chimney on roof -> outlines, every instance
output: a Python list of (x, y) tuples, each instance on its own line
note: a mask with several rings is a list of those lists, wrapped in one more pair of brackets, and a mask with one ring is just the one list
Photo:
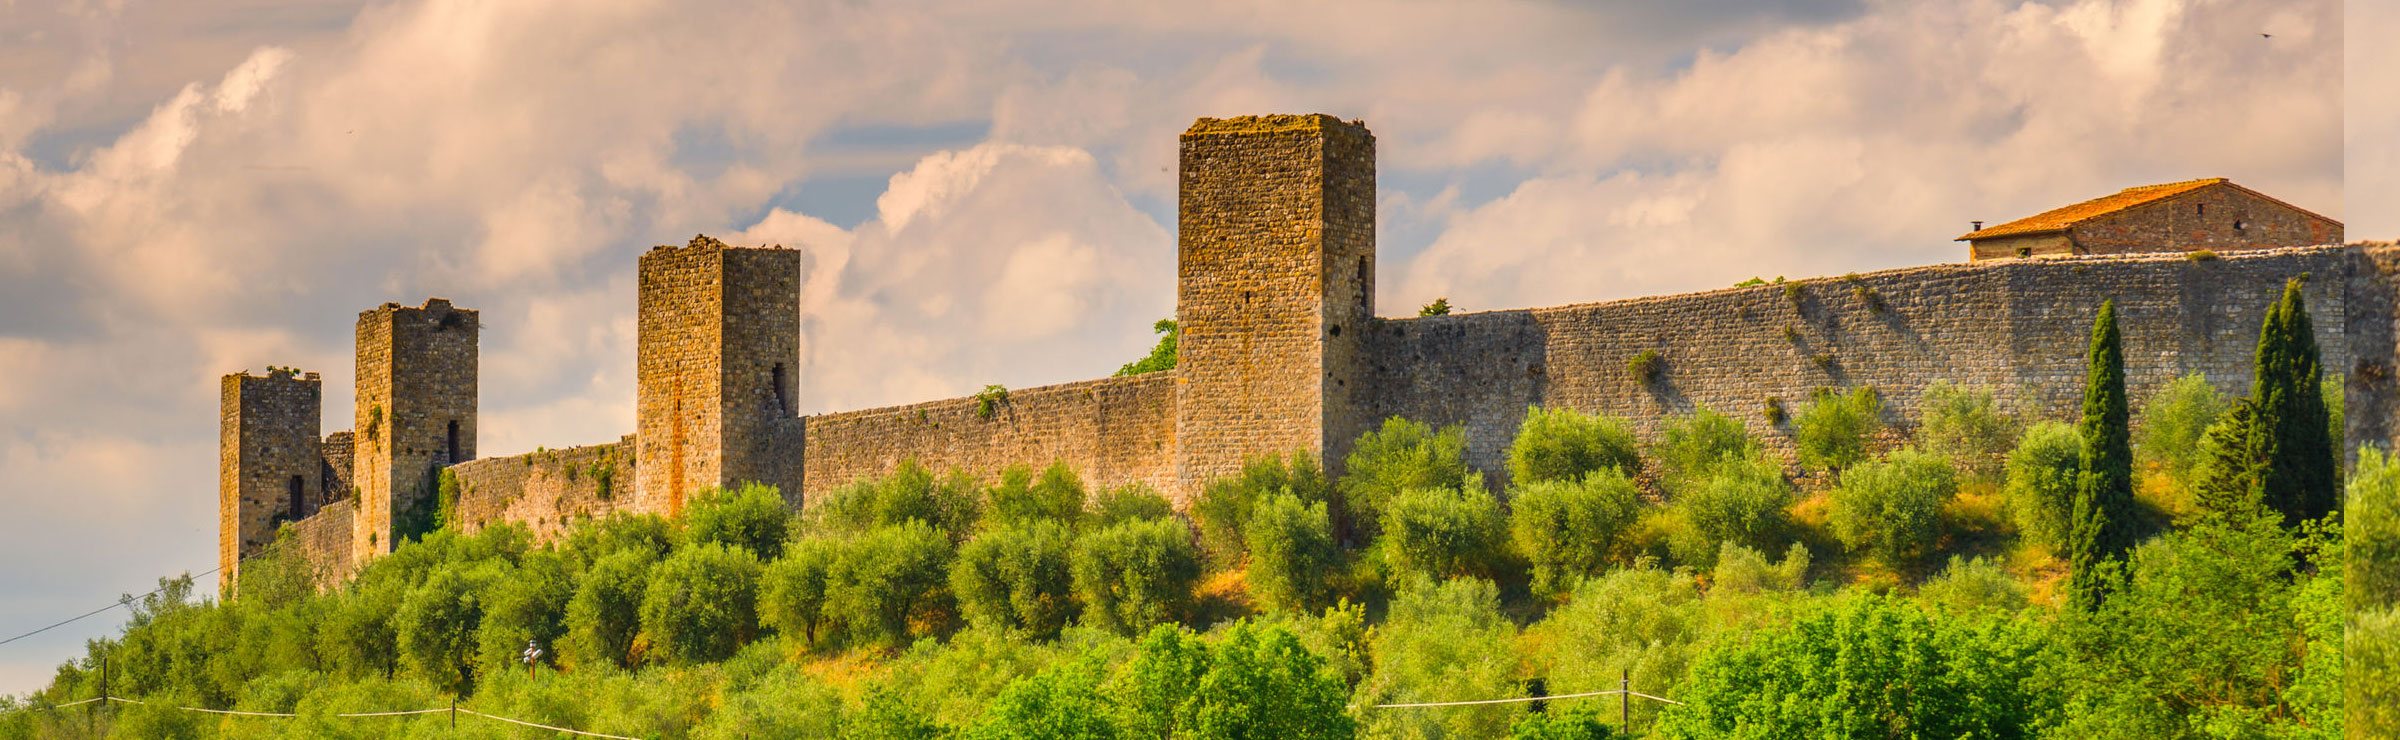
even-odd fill
[(1971, 231), (1979, 231), (1983, 229), (1984, 221), (1976, 220), (1971, 222), (1972, 226)]

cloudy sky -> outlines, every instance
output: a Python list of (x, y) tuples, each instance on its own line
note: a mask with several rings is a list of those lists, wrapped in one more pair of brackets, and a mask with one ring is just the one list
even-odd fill
[[(1753, 275), (1820, 275), (1955, 260), (1969, 220), (1997, 221), (2144, 183), (2221, 175), (2350, 223), (2352, 237), (2400, 237), (2400, 213), (2363, 207), (2400, 202), (2400, 110), (2391, 94), (2394, 52), (2342, 43), (2400, 27), (2392, 1), (2279, 0), (1492, 2), (754, 2), (398, 0), (374, 3), (0, 1), (0, 633), (13, 634), (145, 589), (160, 575), (214, 567), (217, 376), (276, 363), (324, 372), (327, 432), (348, 427), (354, 313), (378, 303), (442, 296), (483, 311), (481, 450), (489, 456), (612, 439), (632, 429), (635, 255), (698, 233), (809, 249), (804, 410), (851, 409), (1100, 376), (1142, 353), (1172, 306), (1175, 135), (1198, 116), (1314, 111), (1367, 120), (1381, 141), (1381, 313), (1401, 316), (1439, 295), (1470, 311), (1722, 287)], [(117, 622), (114, 614), (0, 648), (0, 692), (27, 691)]]

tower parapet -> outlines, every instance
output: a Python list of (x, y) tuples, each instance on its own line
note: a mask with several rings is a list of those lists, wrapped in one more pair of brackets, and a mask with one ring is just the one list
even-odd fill
[(447, 299), (433, 298), (418, 308), (387, 303), (359, 314), (356, 331), (356, 425), (353, 432), (353, 486), (358, 503), (353, 545), (360, 563), (393, 549), (396, 539), (429, 529), (436, 504), (435, 489), (440, 468), (476, 458), (479, 318), (477, 311), (454, 307)]
[(273, 541), (281, 524), (308, 516), (325, 503), (320, 447), (321, 381), (317, 373), (300, 374), (279, 367), (262, 376), (241, 372), (223, 376), (220, 385), (220, 582), (226, 595), (232, 594), (240, 561), (253, 555)]
[(639, 258), (637, 379), (636, 488), (645, 509), (673, 515), (681, 512), (685, 498), (698, 489), (747, 481), (776, 485), (793, 501), (802, 489), (800, 424), (796, 407), (800, 361), (800, 298), (802, 251), (777, 247), (737, 247), (698, 235), (685, 246), (658, 246)]
[(1180, 494), (1187, 497), (1208, 480), (1235, 474), (1250, 456), (1301, 450), (1337, 465), (1360, 422), (1365, 339), (1371, 327), (1375, 261), (1375, 139), (1363, 124), (1317, 114), (1200, 118), (1180, 139), (1178, 307), (1180, 393), (1176, 456)]

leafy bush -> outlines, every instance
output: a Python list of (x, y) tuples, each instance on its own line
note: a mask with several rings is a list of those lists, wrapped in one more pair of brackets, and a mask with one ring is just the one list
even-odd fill
[(851, 642), (871, 646), (896, 646), (924, 633), (911, 627), (920, 624), (931, 630), (941, 628), (952, 600), (946, 589), (954, 550), (946, 532), (914, 519), (897, 524), (877, 527), (841, 544), (841, 551), (826, 579), (825, 614)]
[(2347, 505), (2345, 510), (2347, 547), (2347, 596), (2355, 611), (2363, 612), (2400, 606), (2400, 460), (2372, 448), (2361, 448), (2347, 487)]
[(1075, 592), (1082, 604), (1086, 623), (1129, 636), (1152, 625), (1176, 618), (1186, 612), (1201, 568), (1186, 525), (1175, 519), (1152, 519), (1126, 522), (1087, 534), (1077, 543), (1072, 563)]
[(1940, 535), (1940, 510), (1957, 492), (1957, 477), (1944, 458), (1903, 448), (1874, 463), (1863, 464), (1845, 471), (1833, 492), (1829, 520), (1837, 537), (1852, 550), (1867, 551), (1896, 567), (1911, 563), (1926, 554)]
[(1845, 395), (1826, 388), (1817, 391), (1795, 419), (1795, 443), (1800, 465), (1813, 470), (1838, 472), (1867, 458), (1870, 439), (1883, 428), (1880, 398), (1873, 388), (1862, 386)]
[(1003, 471), (1000, 482), (989, 491), (989, 510), (981, 524), (988, 528), (1015, 526), (1038, 521), (1051, 521), (1073, 526), (1081, 516), (1085, 505), (1086, 490), (1082, 481), (1071, 468), (1060, 461), (1046, 468), (1037, 481), (1028, 467), (1013, 466)]
[(916, 520), (959, 537), (972, 531), (981, 514), (979, 504), (984, 489), (965, 473), (957, 470), (939, 478), (913, 459), (906, 459), (886, 478), (862, 480), (833, 490), (822, 502), (810, 505), (804, 516), (805, 529), (811, 533), (842, 536)]
[(1013, 740), (1017, 738), (1102, 739), (1120, 736), (1108, 713), (1110, 708), (1098, 690), (1103, 667), (1090, 660), (1058, 666), (1010, 685), (987, 707), (982, 719), (959, 736), (964, 740)]
[(579, 579), (575, 595), (570, 600), (567, 615), (568, 638), (562, 656), (575, 666), (612, 665), (627, 668), (634, 664), (633, 646), (640, 629), (640, 608), (646, 592), (654, 556), (641, 550), (624, 550), (600, 559)]
[(1640, 501), (1633, 482), (1613, 468), (1591, 473), (1578, 482), (1548, 481), (1526, 485), (1513, 496), (1509, 518), (1510, 540), (1517, 554), (1531, 565), (1533, 591), (1542, 594), (1561, 594), (1581, 578), (1602, 573), (1621, 535), (1634, 523)]
[(1669, 418), (1663, 425), (1658, 442), (1652, 446), (1652, 456), (1658, 463), (1664, 478), (1676, 490), (1687, 488), (1708, 476), (1720, 462), (1749, 456), (1758, 446), (1740, 420), (1700, 407), (1693, 414)]
[(1741, 458), (1721, 461), (1704, 481), (1671, 503), (1689, 522), (1697, 541), (1679, 549), (1678, 555), (1689, 564), (1710, 567), (1710, 560), (1726, 542), (1764, 550), (1782, 535), (1788, 519), (1786, 511), (1793, 498), (1792, 486), (1784, 476), (1782, 466), (1765, 452), (1755, 449)]
[(559, 642), (564, 635), (567, 606), (576, 589), (565, 558), (552, 550), (529, 553), (515, 570), (490, 587), (479, 632), (479, 664), (485, 674), (499, 673), (524, 664), (523, 651), (530, 645), (539, 647), (554, 663), (558, 656)]
[(664, 557), (675, 545), (678, 539), (675, 526), (660, 515), (617, 513), (607, 516), (577, 521), (568, 531), (561, 550), (574, 558), (578, 566), (587, 568), (598, 561), (624, 551), (639, 551), (653, 559)]
[(1152, 629), (1107, 689), (1115, 703), (1116, 731), (1127, 737), (1274, 738), (1349, 738), (1355, 729), (1346, 709), (1343, 679), (1287, 629), (1244, 622), (1233, 625), (1212, 646), (1183, 629), (1165, 625)]
[(841, 542), (829, 539), (811, 538), (795, 541), (782, 557), (764, 568), (760, 580), (758, 609), (761, 624), (778, 632), (788, 639), (797, 638), (802, 644), (817, 645), (824, 635), (821, 631), (828, 623), (827, 592), (832, 575), (843, 553)]
[(475, 636), (484, 613), (480, 594), (500, 577), (501, 571), (487, 563), (449, 564), (435, 571), (424, 583), (410, 591), (393, 620), (402, 665), (413, 674), (447, 690), (463, 693), (472, 686), (477, 645)]
[(1664, 371), (1664, 358), (1654, 349), (1645, 349), (1626, 360), (1626, 367), (1628, 375), (1643, 383), (1655, 382)]
[(1612, 720), (1595, 704), (1554, 704), (1545, 712), (1525, 714), (1510, 729), (1509, 740), (1609, 740), (1620, 737), (1615, 728), (1608, 723)]
[(1585, 414), (1564, 408), (1547, 409), (1530, 406), (1519, 430), (1508, 451), (1508, 465), (1514, 485), (1521, 486), (1543, 481), (1578, 480), (1601, 468), (1614, 468), (1631, 476), (1639, 472), (1640, 462), (1634, 435), (1622, 420), (1607, 416)]
[(2345, 641), (2345, 667), (2348, 672), (2348, 729), (2358, 737), (2400, 737), (2400, 607), (2354, 613)]
[(1173, 517), (1175, 513), (1172, 503), (1154, 489), (1144, 484), (1133, 483), (1101, 491), (1089, 504), (1085, 527), (1089, 529), (1099, 529), (1128, 521)]
[(1725, 641), (1700, 655), (1678, 697), (1688, 703), (1663, 710), (1659, 732), (1669, 738), (1769, 737), (2029, 737), (2038, 735), (2056, 720), (2063, 699), (2047, 673), (2052, 667), (2042, 625), (2028, 621), (1936, 619), (1911, 604), (1881, 596), (1855, 596), (1788, 626), (1771, 628), (1749, 640)]
[(1926, 452), (1948, 458), (1964, 477), (1976, 481), (1999, 482), (2006, 457), (2019, 435), (2018, 423), (2000, 410), (1990, 389), (1965, 387), (1945, 381), (1934, 381), (1925, 391), (1919, 402), (1921, 420), (1916, 439)]
[(679, 663), (718, 661), (732, 656), (735, 650), (753, 637), (757, 627), (757, 589), (761, 568), (756, 557), (748, 550), (713, 542), (691, 545), (660, 562), (653, 570), (641, 607), (641, 625), (659, 659)]
[[(1629, 678), (1637, 691), (1679, 698), (1678, 688), (1693, 658), (1708, 636), (1709, 614), (1697, 582), (1687, 573), (1646, 566), (1616, 570), (1576, 586), (1571, 600), (1528, 629), (1529, 662), (1547, 681), (1546, 689), (1553, 694), (1616, 690), (1621, 678)], [(1658, 706), (1646, 701), (1633, 704), (1630, 712), (1638, 723), (1649, 724)], [(1613, 716), (1619, 709), (1616, 698), (1580, 699), (1608, 709)]]
[(950, 585), (963, 616), (974, 625), (997, 629), (1018, 629), (1037, 637), (1054, 637), (1073, 615), (1071, 559), (1073, 533), (1060, 521), (1036, 519), (1020, 525), (988, 531), (963, 545), (950, 573)]
[[(1356, 691), (1359, 705), (1517, 698), (1525, 694), (1512, 649), (1518, 630), (1499, 610), (1498, 589), (1489, 581), (1462, 578), (1439, 584), (1419, 578), (1403, 588), (1393, 601), (1386, 621), (1373, 637), (1374, 669)], [(1503, 735), (1524, 709), (1523, 703), (1454, 707), (1439, 712), (1386, 710), (1365, 712), (1365, 734), (1375, 737), (1494, 737)]]
[(2157, 468), (2179, 484), (2188, 487), (2195, 481), (2195, 469), (2201, 459), (2198, 455), (2201, 439), (2207, 430), (2231, 404), (2202, 374), (2192, 373), (2175, 379), (2153, 393), (2140, 411), (2140, 422), (2136, 429), (2135, 450), (2139, 462)]
[(1382, 521), (1383, 535), (1379, 543), (1385, 562), (1401, 577), (1420, 576), (1436, 579), (1469, 575), (1489, 577), (1493, 575), (1507, 535), (1497, 501), (1478, 485), (1465, 490), (1436, 488), (1408, 490), (1393, 501)]
[(1303, 503), (1298, 497), (1279, 493), (1263, 500), (1254, 508), (1246, 538), (1251, 561), (1247, 574), (1251, 595), (1271, 610), (1298, 611), (1321, 608), (1329, 599), (1332, 589), (1328, 576), (1338, 564), (1339, 555), (1324, 502)]
[(684, 522), (689, 539), (694, 543), (718, 543), (747, 550), (758, 560), (767, 561), (780, 557), (788, 530), (789, 511), (777, 487), (748, 483), (732, 489), (713, 488), (701, 491), (684, 512)]
[(1286, 456), (1270, 455), (1252, 459), (1238, 476), (1209, 482), (1198, 499), (1191, 503), (1191, 512), (1199, 527), (1201, 543), (1217, 568), (1230, 568), (1238, 565), (1246, 554), (1245, 534), (1252, 511), (1259, 501), (1273, 494), (1289, 494), (1307, 503), (1326, 502), (1330, 488), (1314, 459), (1307, 452), (1295, 451)]
[(2011, 613), (2024, 609), (2028, 603), (2028, 595), (2023, 584), (1994, 561), (1983, 557), (1965, 558), (1953, 555), (1944, 573), (1920, 587), (1919, 596), (1926, 603), (1958, 614), (1987, 610)]
[(1781, 562), (1771, 564), (1762, 552), (1731, 542), (1721, 545), (1712, 574), (1712, 588), (1722, 591), (1740, 593), (1759, 593), (1771, 591), (1793, 591), (1805, 588), (1811, 561), (1810, 552), (1804, 544), (1796, 542), (1787, 550)]
[(2056, 422), (2042, 422), (2032, 426), (2023, 435), (2007, 460), (2004, 492), (2008, 507), (2022, 535), (2029, 541), (2054, 550), (2062, 550), (2066, 543), (2080, 463), (2082, 439), (2074, 426)]
[(1380, 429), (1361, 435), (1345, 460), (1345, 472), (1339, 483), (1343, 504), (1365, 535), (1372, 536), (1375, 525), (1392, 499), (1409, 489), (1459, 486), (1469, 472), (1465, 459), (1466, 444), (1463, 427), (1454, 424), (1436, 431), (1429, 425), (1395, 416), (1386, 420)]

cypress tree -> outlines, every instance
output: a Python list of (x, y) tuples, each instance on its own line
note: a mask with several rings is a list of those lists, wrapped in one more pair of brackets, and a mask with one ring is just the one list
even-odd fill
[(2303, 297), (2304, 277), (2288, 281), (2281, 299), (2268, 310), (2257, 346), (2252, 399), (2257, 405), (2259, 484), (2265, 501), (2284, 515), (2287, 525), (2321, 518), (2338, 507), (2334, 443), (2326, 404), (2323, 396), (2321, 359)]
[(2204, 433), (2198, 444), (2192, 487), (2195, 507), (2205, 516), (2238, 521), (2256, 511), (2263, 502), (2258, 483), (2262, 457), (2256, 404), (2248, 399), (2238, 399)]
[(2133, 492), (2128, 403), (2124, 374), (2122, 342), (2112, 301), (2104, 302), (2092, 328), (2082, 420), (2078, 427), (2083, 440), (2068, 542), (2072, 568), (2072, 597), (2077, 607), (2095, 608), (2102, 596), (2101, 564), (2121, 558), (2133, 545)]

